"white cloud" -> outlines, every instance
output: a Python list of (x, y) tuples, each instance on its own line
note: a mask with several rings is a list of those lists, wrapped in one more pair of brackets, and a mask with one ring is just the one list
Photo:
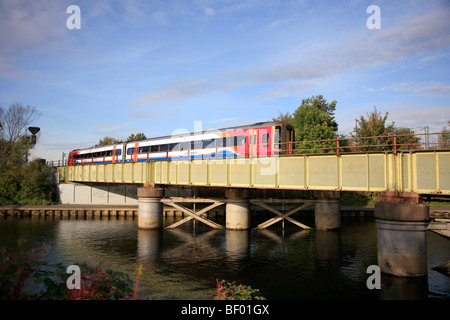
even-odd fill
[(0, 54), (13, 54), (20, 50), (28, 50), (38, 48), (49, 45), (62, 38), (67, 34), (66, 21), (68, 17), (66, 12), (67, 6), (64, 2), (54, 1), (25, 1), (7, 0), (0, 2), (0, 33)]
[(441, 131), (443, 127), (447, 125), (447, 121), (450, 120), (450, 106), (445, 107), (429, 107), (425, 108), (417, 107), (413, 108), (405, 107), (390, 108), (389, 115), (388, 117), (389, 121), (394, 121), (396, 126), (406, 127), (414, 129), (422, 128), (426, 126), (430, 126), (430, 132), (437, 132)]
[[(231, 89), (259, 84), (271, 84), (289, 81), (299, 81), (303, 82), (300, 86), (310, 83), (315, 80), (351, 70), (358, 70), (394, 62), (412, 55), (423, 54), (434, 50), (448, 47), (450, 43), (450, 24), (446, 10), (435, 9), (435, 10), (405, 21), (401, 24), (375, 31), (369, 30), (361, 30), (359, 35), (349, 34), (347, 40), (325, 48), (319, 52), (306, 52), (296, 60), (282, 64), (243, 70), (238, 70), (219, 75), (211, 79), (189, 80), (175, 82), (166, 86), (152, 90), (136, 99), (133, 106), (160, 104), (171, 101), (187, 99), (205, 93), (218, 90)], [(277, 94), (287, 94), (292, 88), (286, 87), (284, 92), (280, 89), (273, 89), (266, 95)], [(436, 92), (448, 89), (442, 86), (429, 86), (426, 90)]]
[(211, 16), (215, 15), (215, 10), (212, 8), (209, 7), (205, 9), (204, 12), (206, 15)]
[(405, 91), (423, 95), (448, 95), (450, 92), (450, 85), (446, 85), (439, 82), (406, 82), (408, 83), (393, 84), (391, 87), (392, 90), (397, 91)]

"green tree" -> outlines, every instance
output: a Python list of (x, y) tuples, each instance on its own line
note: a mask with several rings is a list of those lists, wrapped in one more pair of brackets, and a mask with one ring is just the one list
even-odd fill
[[(392, 133), (398, 136), (396, 138), (397, 150), (409, 150), (418, 149), (419, 147), (420, 140), (420, 136), (414, 136), (414, 133), (415, 134), (413, 130), (409, 128), (401, 127), (394, 126)], [(393, 137), (390, 137), (388, 142), (393, 144)]]
[(387, 111), (384, 116), (374, 107), (373, 111), (369, 113), (366, 113), (367, 117), (360, 116), (360, 118), (355, 120), (355, 126), (352, 136), (361, 139), (354, 140), (354, 145), (362, 147), (357, 148), (356, 151), (383, 151), (392, 150), (394, 141), (394, 135), (401, 135), (396, 138), (397, 150), (408, 150), (416, 148), (420, 138), (412, 136), (413, 132), (410, 128), (395, 127), (394, 121), (388, 125), (387, 121), (389, 113)]
[(284, 113), (284, 114), (281, 112), (280, 111), (278, 117), (274, 118), (272, 118), (272, 121), (286, 122), (292, 125), (294, 121), (294, 118), (292, 113), (288, 112)]
[(22, 179), (20, 185), (20, 189), (18, 201), (21, 204), (46, 205), (51, 204), (56, 202), (57, 194), (57, 183), (53, 168), (46, 165), (44, 160), (40, 159), (36, 159), (28, 163), (23, 168)]
[[(375, 106), (374, 109), (371, 113), (366, 113), (367, 117), (362, 116), (358, 119), (355, 120), (354, 134), (353, 132), (352, 136), (356, 138), (364, 138), (366, 139), (359, 139), (355, 140), (355, 145), (360, 146), (367, 146), (356, 149), (358, 151), (375, 151), (386, 150), (387, 147), (382, 146), (388, 144), (388, 138), (385, 137), (393, 132), (394, 124), (393, 122), (387, 126), (386, 123), (388, 116), (387, 111), (384, 116), (376, 110)], [(366, 137), (372, 137), (370, 138), (365, 138)]]
[(98, 143), (95, 146), (95, 147), (108, 145), (121, 143), (122, 141), (118, 139), (112, 137), (106, 136), (104, 138), (100, 139)]
[(322, 95), (317, 95), (307, 99), (303, 99), (301, 104), (294, 113), (293, 123), (295, 130), (295, 139), (298, 142), (296, 148), (301, 150), (302, 149), (317, 149), (308, 152), (318, 153), (334, 151), (332, 148), (336, 145), (333, 141), (325, 141), (307, 142), (313, 140), (319, 140), (336, 139), (337, 135), (338, 125), (334, 118), (334, 114), (337, 102), (334, 100), (329, 103), (324, 99)]
[(144, 133), (139, 133), (135, 134), (130, 134), (127, 139), (126, 141), (128, 142), (133, 141), (139, 141), (147, 139), (147, 138)]
[(0, 204), (44, 204), (54, 202), (56, 197), (56, 183), (54, 179), (53, 169), (47, 166), (42, 160), (28, 161), (29, 152), (34, 146), (31, 142), (26, 132), (28, 125), (39, 117), (39, 113), (35, 107), (21, 105), (16, 103), (11, 105), (6, 111), (0, 106)]
[(448, 149), (450, 146), (450, 120), (448, 120), (448, 127), (446, 126), (442, 129), (442, 133), (439, 136), (439, 147), (441, 148)]
[(23, 163), (28, 157), (30, 151), (33, 146), (26, 134), (27, 127), (40, 116), (40, 115), (36, 108), (31, 106), (24, 106), (18, 103), (15, 103), (10, 105), (7, 110), (0, 106), (0, 170), (5, 169), (9, 166), (17, 167), (23, 164)]

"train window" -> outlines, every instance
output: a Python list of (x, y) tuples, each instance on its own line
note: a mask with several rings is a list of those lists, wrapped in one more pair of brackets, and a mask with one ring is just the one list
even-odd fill
[(281, 129), (280, 127), (276, 127), (275, 129), (274, 142), (274, 147), (275, 149), (279, 149), (280, 148), (281, 138)]
[(236, 139), (236, 146), (244, 146), (246, 141), (246, 137), (244, 136), (237, 136)]
[(225, 138), (219, 138), (217, 139), (216, 140), (216, 147), (220, 148), (224, 146), (225, 144)]
[(262, 137), (262, 142), (265, 147), (269, 146), (268, 145), (269, 139), (269, 134), (263, 134)]
[(191, 149), (194, 150), (202, 149), (202, 140), (198, 140), (194, 141), (191, 141)]
[(171, 143), (173, 144), (169, 144), (169, 150), (172, 151), (178, 151), (179, 149), (179, 144), (177, 143)]
[(185, 150), (188, 150), (190, 148), (191, 142), (184, 142), (180, 143), (180, 149), (181, 151)]
[(227, 137), (226, 140), (226, 146), (228, 147), (232, 147), (236, 146), (236, 137)]
[(127, 151), (128, 156), (129, 155), (133, 154), (134, 150), (134, 148), (128, 148)]
[(208, 139), (210, 140), (203, 140), (203, 148), (215, 148), (215, 141), (217, 140), (213, 139)]
[(121, 155), (122, 151), (121, 149), (116, 149), (116, 156), (117, 156)]
[(154, 145), (150, 147), (150, 152), (157, 152), (158, 150), (158, 146), (156, 145)]
[(139, 153), (146, 153), (150, 152), (150, 146), (143, 146), (145, 147), (140, 147), (139, 149)]
[(165, 144), (161, 145), (159, 145), (159, 151), (163, 151), (163, 152), (167, 151), (167, 145)]

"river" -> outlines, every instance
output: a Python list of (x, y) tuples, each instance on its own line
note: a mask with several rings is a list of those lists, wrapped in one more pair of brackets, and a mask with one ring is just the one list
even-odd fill
[[(381, 275), (381, 289), (368, 289), (366, 283), (368, 278), (367, 267), (377, 264), (377, 246), (375, 220), (371, 217), (342, 217), (341, 227), (339, 231), (304, 230), (286, 221), (284, 232), (280, 222), (265, 230), (234, 231), (213, 229), (199, 222), (194, 225), (192, 220), (175, 229), (143, 230), (137, 228), (137, 217), (70, 218), (57, 216), (35, 217), (7, 217), (0, 218), (0, 246), (13, 251), (18, 249), (18, 241), (23, 242), (22, 247), (35, 248), (45, 244), (50, 247), (45, 258), (49, 263), (61, 262), (68, 265), (85, 262), (128, 273), (132, 279), (136, 279), (136, 270), (140, 264), (144, 267), (139, 286), (139, 297), (160, 300), (178, 299), (187, 300), (212, 300), (216, 292), (216, 279), (236, 280), (259, 290), (264, 297), (275, 300), (336, 299), (396, 300), (415, 299), (449, 300), (450, 296), (450, 277), (430, 269), (450, 260), (450, 241), (427, 230), (427, 246), (428, 276), (416, 279), (397, 278)], [(309, 226), (314, 226), (313, 217), (296, 218)], [(175, 217), (165, 217), (165, 225), (170, 224), (181, 218)], [(257, 225), (258, 217), (252, 216), (252, 225)], [(217, 217), (216, 222), (224, 225), (223, 217)]]

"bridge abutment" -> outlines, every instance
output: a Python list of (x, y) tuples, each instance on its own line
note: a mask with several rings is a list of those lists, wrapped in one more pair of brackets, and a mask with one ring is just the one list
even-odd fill
[(162, 228), (163, 224), (163, 204), (161, 200), (164, 196), (164, 188), (149, 188), (145, 187), (143, 188), (139, 188), (137, 192), (138, 194), (138, 228), (143, 229), (157, 229)]
[(340, 191), (314, 191), (314, 196), (319, 200), (316, 200), (315, 211), (315, 228), (322, 230), (330, 230), (339, 229), (341, 225), (340, 202)]
[(226, 214), (226, 228), (232, 230), (245, 230), (250, 228), (250, 214), (249, 189), (242, 189), (235, 188), (231, 189), (225, 189), (225, 197), (227, 198), (225, 214)]
[(429, 208), (427, 204), (421, 202), (417, 194), (386, 192), (375, 205), (375, 213), (377, 233), (378, 265), (383, 273), (401, 277), (419, 277), (427, 275), (427, 250), (426, 233), (429, 221)]

